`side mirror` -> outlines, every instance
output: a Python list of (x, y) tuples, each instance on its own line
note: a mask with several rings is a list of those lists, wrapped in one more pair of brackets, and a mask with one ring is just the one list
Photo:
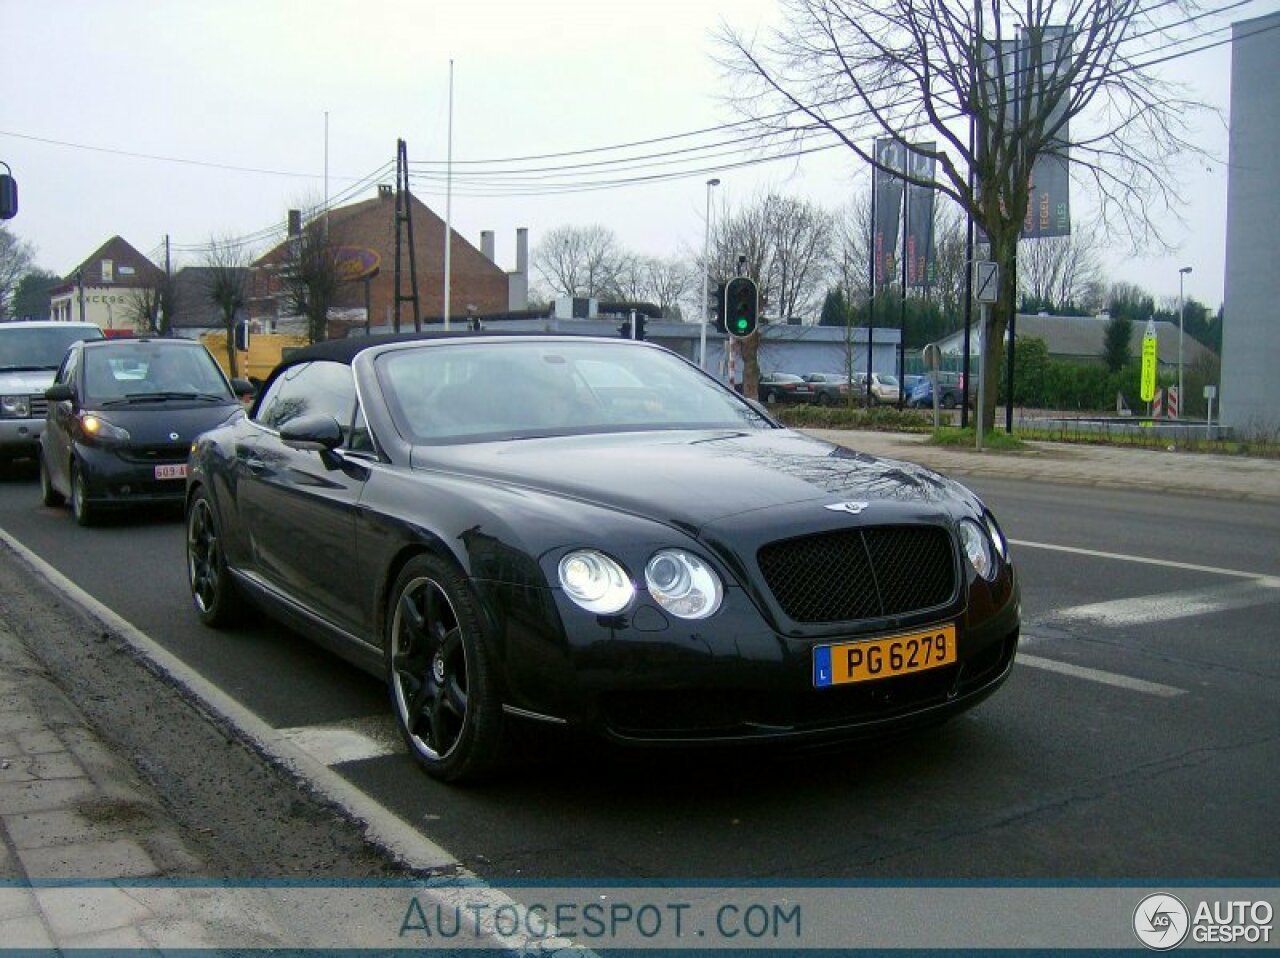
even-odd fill
[(233, 391), (237, 397), (243, 400), (253, 398), (256, 394), (257, 390), (255, 386), (251, 381), (241, 378), (236, 378), (231, 380), (231, 386)]
[(74, 393), (72, 387), (68, 384), (56, 384), (46, 389), (44, 394), (46, 399), (50, 402), (60, 402), (74, 400)]
[(282, 442), (294, 448), (331, 451), (342, 445), (344, 438), (341, 426), (334, 417), (325, 415), (299, 416), (286, 422), (280, 427), (279, 434)]

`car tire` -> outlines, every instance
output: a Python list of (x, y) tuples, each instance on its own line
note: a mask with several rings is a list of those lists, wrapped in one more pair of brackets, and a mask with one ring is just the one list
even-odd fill
[(764, 402), (768, 405), (775, 405), (778, 401), (778, 394), (773, 390), (767, 390), (764, 395)]
[(54, 488), (42, 452), (37, 454), (37, 458), (42, 505), (49, 507), (61, 506), (64, 502), (64, 496)]
[(76, 523), (82, 527), (92, 526), (97, 521), (98, 511), (88, 500), (87, 488), (83, 471), (79, 464), (73, 461), (70, 468), (71, 508)]
[(833, 401), (831, 396), (827, 393), (823, 392), (818, 394), (817, 403), (821, 406), (830, 406)]
[(447, 782), (475, 782), (491, 776), (504, 761), (504, 720), (496, 676), (477, 598), (463, 575), (451, 565), (434, 556), (422, 555), (412, 558), (399, 573), (391, 589), (385, 619), (384, 655), (388, 688), (397, 725), (415, 761), (432, 777)]
[(953, 393), (948, 393), (943, 395), (941, 404), (943, 408), (950, 409), (956, 408), (958, 404), (957, 397)]
[(186, 510), (186, 559), (188, 583), (198, 616), (205, 625), (214, 628), (224, 628), (234, 624), (243, 616), (243, 600), (229, 573), (221, 536), (212, 502), (204, 488), (197, 488), (191, 498)]

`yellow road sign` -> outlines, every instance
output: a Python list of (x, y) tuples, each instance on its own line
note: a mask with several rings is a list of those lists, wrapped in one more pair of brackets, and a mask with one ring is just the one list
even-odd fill
[(1149, 402), (1154, 398), (1156, 387), (1157, 349), (1157, 339), (1154, 324), (1150, 319), (1144, 333), (1142, 344), (1142, 355), (1140, 397), (1142, 401)]

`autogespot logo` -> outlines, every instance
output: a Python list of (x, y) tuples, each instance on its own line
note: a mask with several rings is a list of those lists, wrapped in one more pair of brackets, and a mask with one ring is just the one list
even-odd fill
[(1135, 934), (1144, 945), (1154, 950), (1168, 950), (1176, 947), (1184, 941), (1188, 933), (1190, 921), (1189, 912), (1179, 899), (1169, 894), (1157, 893), (1148, 896), (1140, 902), (1134, 912), (1133, 923)]

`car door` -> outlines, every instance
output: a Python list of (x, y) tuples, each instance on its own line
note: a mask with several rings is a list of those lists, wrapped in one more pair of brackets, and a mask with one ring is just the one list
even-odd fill
[[(41, 439), (41, 454), (53, 488), (64, 494), (70, 494), (69, 468), (71, 453), (71, 440), (77, 409), (75, 400), (63, 400), (50, 403), (47, 410), (45, 427)], [(79, 367), (80, 349), (73, 346), (64, 357), (55, 376), (54, 385), (68, 385), (77, 390), (77, 371)]]
[(366, 463), (342, 450), (332, 452), (291, 447), (278, 436), (280, 427), (298, 416), (331, 415), (342, 425), (350, 443), (356, 400), (351, 370), (347, 364), (319, 361), (291, 368), (272, 382), (255, 416), (256, 430), (236, 446), (237, 496), (240, 520), (248, 532), (254, 568), (272, 588), (347, 632), (360, 636), (368, 615), (361, 607), (369, 592), (351, 571), (356, 566), (355, 515), (370, 472)]

